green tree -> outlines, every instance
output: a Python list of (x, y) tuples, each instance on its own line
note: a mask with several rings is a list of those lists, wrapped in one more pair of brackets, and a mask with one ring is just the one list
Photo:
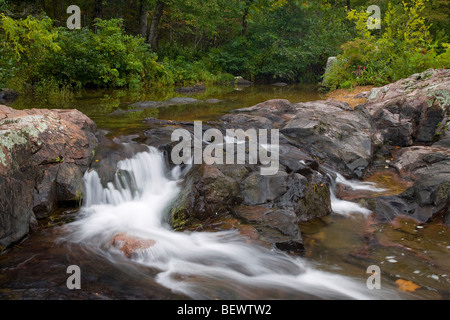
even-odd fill
[(424, 14), (426, 7), (426, 0), (414, 0), (408, 3), (404, 2), (400, 5), (394, 5), (390, 3), (382, 21), (382, 29), (381, 34), (367, 29), (367, 24), (368, 13), (363, 9), (359, 11), (353, 10), (348, 13), (348, 19), (355, 22), (358, 35), (356, 39), (342, 46), (342, 54), (338, 56), (338, 63), (334, 65), (331, 71), (324, 80), (326, 85), (333, 88), (349, 84), (353, 86), (368, 84), (382, 85), (430, 68), (441, 68), (449, 65), (449, 55), (448, 44), (434, 40)]

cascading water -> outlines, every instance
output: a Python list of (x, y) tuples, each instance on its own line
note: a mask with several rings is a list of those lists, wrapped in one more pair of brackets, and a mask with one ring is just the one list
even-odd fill
[(170, 172), (165, 167), (163, 155), (151, 147), (148, 152), (140, 153), (133, 158), (119, 162), (114, 184), (110, 183), (104, 188), (97, 173), (92, 171), (85, 174), (86, 197), (80, 219), (69, 225), (70, 232), (67, 240), (87, 246), (111, 259), (125, 259), (121, 251), (111, 245), (113, 237), (120, 233), (155, 241), (155, 245), (132, 256), (130, 263), (137, 263), (153, 268), (157, 271), (156, 281), (174, 291), (196, 299), (229, 298), (267, 298), (272, 292), (283, 292), (283, 296), (297, 298), (301, 297), (359, 299), (382, 298), (396, 298), (395, 294), (366, 289), (366, 278), (355, 279), (319, 270), (320, 266), (315, 265), (302, 258), (296, 258), (280, 252), (260, 247), (255, 244), (249, 244), (234, 231), (218, 232), (175, 232), (164, 222), (167, 212), (180, 191), (178, 184), (181, 173), (179, 167)]
[(331, 192), (331, 201), (332, 211), (338, 214), (346, 216), (356, 213), (362, 214), (366, 216), (373, 212), (368, 209), (363, 207), (356, 203), (344, 200), (337, 198), (335, 190), (337, 183), (343, 184), (353, 190), (361, 190), (375, 192), (382, 192), (387, 190), (385, 189), (375, 187), (374, 183), (367, 182), (353, 181), (345, 179), (340, 173), (334, 172), (334, 175), (336, 175), (336, 179), (331, 179), (332, 183)]

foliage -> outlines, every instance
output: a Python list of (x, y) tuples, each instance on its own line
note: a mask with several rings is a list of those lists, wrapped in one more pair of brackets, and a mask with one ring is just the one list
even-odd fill
[(52, 29), (52, 22), (49, 18), (41, 19), (36, 19), (30, 16), (25, 19), (15, 20), (3, 14), (1, 16), (0, 34), (3, 39), (0, 44), (0, 51), (1, 55), (0, 62), (0, 85), (9, 84), (14, 88), (20, 91), (24, 91), (27, 84), (31, 84), (35, 82), (39, 79), (39, 72), (44, 63), (42, 58), (53, 52), (57, 52), (61, 50), (56, 41), (57, 35)]
[(366, 25), (368, 15), (365, 10), (359, 11), (353, 10), (349, 12), (348, 19), (355, 22), (358, 36), (355, 40), (348, 42), (341, 47), (343, 53), (338, 56), (338, 61), (331, 69), (324, 79), (324, 84), (332, 89), (345, 86), (350, 82), (352, 86), (369, 84), (382, 85), (406, 77), (414, 73), (421, 72), (429, 68), (445, 68), (449, 66), (449, 44), (434, 40), (422, 12), (426, 8), (424, 0), (415, 0), (409, 3), (404, 2), (400, 5), (396, 6), (389, 4), (388, 9), (382, 22), (383, 29), (380, 35), (369, 30)]
[(166, 59), (163, 63), (157, 62), (158, 57), (149, 47), (144, 38), (126, 34), (123, 28), (121, 19), (101, 20), (95, 21), (98, 28), (97, 35), (86, 28), (79, 30), (71, 30), (53, 27), (50, 18), (39, 20), (30, 16), (23, 20), (15, 20), (4, 15), (1, 22), (5, 40), (1, 49), (3, 53), (1, 63), (2, 79), (5, 85), (22, 92), (26, 91), (26, 87), (33, 88), (36, 93), (59, 93), (64, 96), (68, 96), (67, 92), (72, 88), (97, 87), (125, 87), (136, 89), (146, 86), (182, 83), (193, 83), (201, 80), (206, 81), (214, 81), (219, 79), (208, 72), (201, 62), (189, 63), (181, 57), (174, 61)]
[(193, 84), (197, 82), (224, 82), (235, 76), (242, 76), (255, 81), (316, 82), (320, 80), (328, 57), (340, 54), (338, 61), (324, 80), (329, 87), (351, 87), (361, 84), (380, 85), (428, 68), (448, 67), (450, 50), (448, 45), (450, 0), (374, 0), (369, 3), (381, 6), (383, 30), (368, 31), (366, 24), (368, 15), (365, 11), (366, 0), (188, 0), (161, 0), (164, 4), (164, 11), (158, 27), (158, 45), (151, 50), (141, 26), (147, 24), (149, 29), (157, 0), (79, 0), (75, 3), (81, 7), (83, 29), (70, 31), (65, 26), (67, 15), (64, 7), (69, 2), (56, 0), (30, 0), (18, 1), (0, 0), (0, 12), (8, 13), (0, 18), (0, 87), (8, 86), (19, 91), (31, 90), (49, 99), (55, 95), (61, 95), (70, 100), (72, 89), (87, 87), (113, 87), (137, 89), (158, 86)]
[(0, 0), (0, 12), (4, 12), (8, 7), (8, 4), (6, 0)]
[(347, 31), (344, 19), (345, 13), (344, 8), (337, 9), (327, 4), (311, 4), (306, 1), (287, 1), (282, 4), (278, 3), (277, 7), (267, 11), (260, 10), (253, 13), (253, 18), (250, 23), (247, 37), (237, 37), (222, 48), (212, 51), (212, 60), (216, 61), (223, 70), (230, 73), (252, 79), (267, 81), (285, 81), (292, 82), (317, 80), (317, 75), (321, 74), (328, 56), (337, 54), (340, 44), (351, 37), (351, 33)]

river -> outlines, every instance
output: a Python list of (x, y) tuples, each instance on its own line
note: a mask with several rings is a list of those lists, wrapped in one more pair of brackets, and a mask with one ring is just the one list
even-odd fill
[[(120, 184), (121, 188), (113, 187), (103, 188), (95, 171), (85, 174), (86, 195), (82, 209), (63, 208), (41, 223), (38, 230), (30, 234), (26, 240), (0, 255), (0, 299), (297, 299), (450, 299), (449, 229), (435, 222), (424, 226), (410, 219), (398, 219), (393, 223), (373, 223), (370, 211), (347, 199), (341, 199), (332, 194), (332, 215), (300, 225), (306, 249), (305, 257), (295, 257), (254, 244), (249, 244), (234, 230), (210, 230), (206, 232), (174, 232), (165, 222), (168, 208), (179, 192), (178, 182), (183, 178), (182, 172), (165, 168), (162, 154), (151, 148), (119, 164), (119, 168), (130, 173), (129, 177)], [(238, 90), (228, 87), (209, 88), (205, 93), (191, 96), (199, 100), (218, 99), (222, 102), (202, 103), (130, 112), (118, 117), (112, 113), (117, 110), (128, 110), (131, 103), (144, 100), (162, 101), (181, 95), (173, 91), (161, 90), (146, 94), (121, 91), (97, 91), (85, 92), (73, 100), (61, 104), (65, 108), (76, 108), (90, 116), (110, 136), (130, 134), (146, 127), (141, 121), (146, 117), (177, 120), (213, 120), (233, 109), (250, 106), (272, 98), (285, 98), (293, 102), (309, 101), (320, 99), (314, 88), (306, 86), (273, 87), (269, 86), (252, 86)], [(338, 174), (335, 182), (345, 185), (355, 193), (365, 192), (373, 196), (398, 194), (408, 186), (393, 173), (380, 171), (364, 182), (349, 181)], [(155, 241), (155, 245), (129, 259), (111, 244), (111, 239), (119, 232)], [(82, 290), (68, 290), (66, 286), (68, 265), (78, 265), (81, 270)], [(381, 290), (369, 290), (366, 285), (368, 265), (380, 266)], [(16, 108), (53, 107), (48, 101), (38, 105), (25, 97), (11, 105)], [(409, 281), (421, 287), (413, 290), (399, 286), (398, 280)], [(367, 240), (375, 236), (381, 245), (367, 248)]]

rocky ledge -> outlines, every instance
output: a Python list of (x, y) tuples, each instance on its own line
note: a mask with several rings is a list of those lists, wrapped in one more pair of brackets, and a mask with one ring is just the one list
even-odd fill
[(66, 203), (80, 203), (83, 195), (83, 175), (89, 166), (97, 145), (96, 133), (97, 129), (94, 122), (77, 110), (46, 110), (40, 109), (16, 110), (0, 104), (0, 247), (6, 247), (22, 239), (37, 223), (36, 219), (45, 218), (60, 205)]
[[(259, 239), (277, 248), (295, 253), (302, 253), (302, 240), (298, 223), (331, 214), (330, 191), (334, 173), (338, 172), (351, 179), (363, 179), (379, 168), (395, 171), (404, 179), (410, 181), (413, 186), (398, 196), (361, 199), (360, 203), (372, 210), (378, 221), (388, 221), (399, 215), (406, 215), (424, 223), (437, 218), (448, 224), (450, 219), (450, 126), (450, 70), (428, 70), (384, 87), (362, 94), (368, 101), (352, 109), (347, 103), (331, 100), (302, 103), (291, 103), (286, 100), (270, 100), (252, 107), (240, 109), (222, 117), (220, 122), (209, 124), (205, 129), (213, 127), (223, 132), (228, 128), (280, 129), (280, 169), (276, 175), (262, 176), (259, 172), (260, 165), (196, 165), (188, 172), (179, 198), (173, 206), (170, 221), (175, 228), (182, 229), (189, 228), (200, 229), (209, 224), (214, 224), (218, 217), (230, 215), (253, 228), (252, 237), (257, 234)], [(178, 126), (189, 129), (186, 124), (172, 122), (169, 131)], [(152, 136), (155, 129), (149, 129), (146, 136)]]
[[(367, 198), (361, 197), (360, 202), (373, 211), (376, 221), (389, 221), (400, 215), (405, 215), (425, 223), (435, 218), (450, 225), (450, 70), (438, 69), (418, 74), (389, 85), (359, 94), (368, 101), (352, 109), (347, 103), (331, 100), (295, 103), (285, 100), (271, 100), (224, 115), (219, 121), (204, 123), (203, 130), (214, 128), (225, 134), (227, 129), (278, 129), (280, 133), (279, 149), (280, 167), (275, 175), (260, 175), (261, 164), (210, 164), (194, 165), (188, 170), (182, 183), (180, 195), (171, 208), (168, 222), (177, 230), (237, 229), (248, 241), (255, 241), (264, 245), (297, 254), (303, 254), (303, 243), (299, 222), (322, 217), (332, 212), (331, 195), (337, 171), (350, 179), (364, 179), (372, 172), (381, 169), (394, 171), (413, 186), (398, 196)], [(148, 129), (134, 136), (123, 138), (127, 144), (100, 138), (100, 146), (95, 155), (97, 141), (95, 124), (76, 110), (32, 110), (18, 111), (0, 105), (0, 245), (5, 246), (21, 239), (38, 218), (44, 217), (62, 202), (80, 201), (82, 194), (82, 175), (87, 168), (99, 169), (104, 185), (113, 180), (117, 162), (140, 151), (143, 145), (151, 145), (165, 152), (168, 166), (174, 166), (169, 155), (176, 143), (171, 141), (171, 133), (180, 127), (193, 134), (193, 123), (147, 119)], [(151, 247), (154, 243), (147, 239), (134, 239), (127, 235), (120, 235), (111, 242), (130, 257), (136, 249)]]

